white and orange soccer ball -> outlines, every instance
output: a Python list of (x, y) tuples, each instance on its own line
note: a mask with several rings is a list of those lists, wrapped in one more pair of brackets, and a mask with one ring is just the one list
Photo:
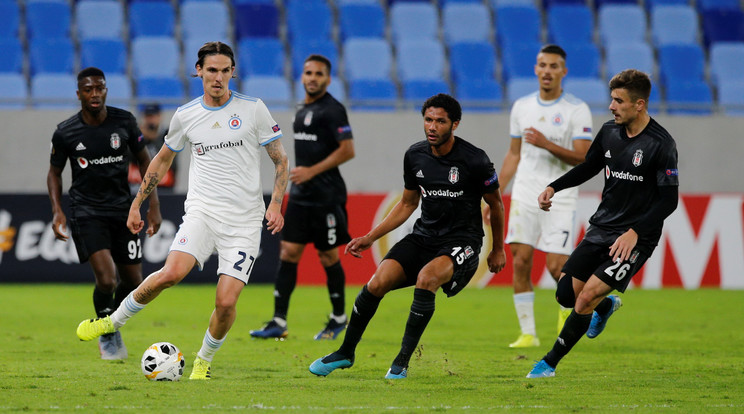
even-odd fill
[(166, 342), (158, 342), (147, 348), (142, 357), (141, 364), (142, 371), (146, 378), (152, 381), (177, 381), (182, 377), (185, 364), (183, 353), (173, 344)]

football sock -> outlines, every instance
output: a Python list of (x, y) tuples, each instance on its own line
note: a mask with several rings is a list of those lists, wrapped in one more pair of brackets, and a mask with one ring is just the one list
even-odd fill
[(283, 328), (286, 328), (287, 326), (287, 322), (285, 319), (277, 317), (274, 317), (273, 320), (276, 324)]
[(572, 348), (587, 331), (589, 327), (592, 317), (591, 313), (586, 315), (578, 314), (573, 310), (567, 319), (561, 332), (552, 349), (546, 355), (543, 359), (554, 369), (560, 361)]
[(605, 297), (594, 309), (598, 314), (602, 315), (606, 313), (611, 309), (613, 304), (612, 300), (607, 297)]
[(197, 354), (198, 357), (206, 361), (211, 362), (215, 354), (223, 344), (226, 338), (226, 336), (223, 338), (218, 340), (212, 337), (208, 328), (204, 336), (202, 345), (200, 349)]
[(402, 342), (400, 351), (393, 362), (393, 364), (402, 367), (407, 367), (411, 357), (419, 341), (435, 310), (435, 293), (425, 289), (417, 288), (414, 291), (414, 298), (411, 307)]
[(120, 306), (111, 314), (111, 319), (115, 328), (118, 329), (126, 323), (130, 318), (143, 309), (147, 305), (138, 303), (134, 298), (134, 291), (132, 291), (122, 302)]
[(332, 265), (324, 268), (327, 276), (327, 286), (332, 307), (332, 314), (338, 316), (344, 315), (345, 311), (345, 276), (343, 268), (340, 261)]
[(290, 298), (293, 291), (296, 285), (297, 279), (297, 272), (298, 264), (285, 261), (280, 261), (275, 284), (275, 292), (274, 290), (275, 304), (274, 317), (277, 317), (286, 320), (287, 316)]
[(95, 287), (93, 293), (93, 301), (94, 307), (97, 317), (104, 317), (111, 314), (115, 310), (114, 299), (114, 292), (105, 292), (101, 290), (97, 287)]
[(514, 294), (513, 297), (514, 304), (522, 334), (528, 334), (536, 336), (535, 320), (534, 315), (534, 299), (535, 295), (534, 292), (526, 292)]
[(337, 352), (351, 358), (355, 354), (355, 349), (361, 338), (369, 322), (374, 315), (382, 298), (375, 296), (368, 291), (366, 284), (361, 290), (355, 301), (353, 310), (350, 317), (344, 340)]

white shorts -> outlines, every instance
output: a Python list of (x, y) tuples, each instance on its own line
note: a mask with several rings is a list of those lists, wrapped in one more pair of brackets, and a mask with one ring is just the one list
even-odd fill
[(200, 270), (212, 254), (216, 252), (218, 256), (218, 274), (225, 274), (247, 283), (259, 252), (261, 236), (262, 223), (258, 222), (254, 225), (246, 227), (238, 227), (225, 224), (205, 215), (199, 213), (183, 215), (183, 221), (171, 245), (170, 250), (185, 252), (194, 256), (198, 263)]
[(505, 242), (526, 244), (547, 253), (570, 255), (574, 247), (576, 211), (572, 210), (552, 210), (548, 212), (542, 210), (536, 205), (527, 205), (516, 200), (511, 200), (508, 228)]

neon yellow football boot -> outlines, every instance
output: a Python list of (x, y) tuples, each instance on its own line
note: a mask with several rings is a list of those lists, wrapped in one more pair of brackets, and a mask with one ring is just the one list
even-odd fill
[(103, 318), (87, 319), (81, 322), (77, 328), (76, 332), (79, 339), (83, 341), (89, 341), (105, 334), (114, 333), (116, 330), (109, 316)]
[(508, 345), (511, 348), (521, 348), (536, 347), (540, 346), (540, 341), (536, 336), (529, 334), (521, 334), (516, 341)]
[(192, 372), (189, 378), (191, 380), (207, 380), (211, 379), (211, 363), (196, 356), (193, 366)]
[(557, 329), (557, 333), (560, 334), (562, 330), (566, 320), (571, 313), (572, 309), (573, 308), (566, 308), (560, 307), (559, 309), (558, 316)]

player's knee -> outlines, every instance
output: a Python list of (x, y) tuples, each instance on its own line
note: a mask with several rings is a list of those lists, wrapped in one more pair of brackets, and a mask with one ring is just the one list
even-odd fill
[(558, 282), (556, 293), (556, 299), (560, 305), (566, 308), (573, 308), (576, 302), (575, 293), (573, 287), (572, 277), (565, 275)]

